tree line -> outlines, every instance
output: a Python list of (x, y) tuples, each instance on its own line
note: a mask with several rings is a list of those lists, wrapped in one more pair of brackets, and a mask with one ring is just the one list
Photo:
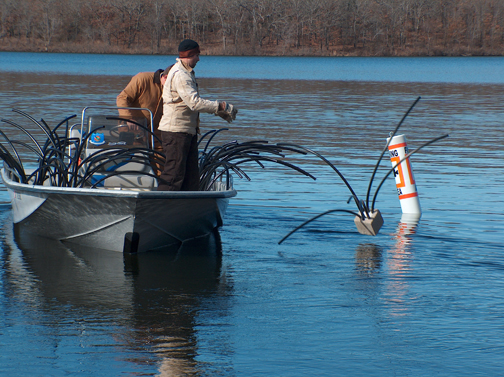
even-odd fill
[(203, 54), (222, 55), (305, 55), (340, 56), (502, 55), (504, 51), (504, 0), (0, 0), (0, 50), (25, 51), (166, 54), (175, 54), (179, 42), (186, 37), (197, 40), (203, 48)]

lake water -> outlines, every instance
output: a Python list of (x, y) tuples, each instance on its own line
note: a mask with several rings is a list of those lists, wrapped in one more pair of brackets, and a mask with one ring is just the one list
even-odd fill
[[(182, 249), (134, 256), (76, 247), (19, 233), (13, 230), (8, 196), (3, 186), (0, 192), (0, 375), (18, 376), (416, 376), (497, 376), (504, 369), (504, 58), (300, 58), (202, 57), (196, 69), (203, 97), (230, 101), (239, 108), (238, 119), (229, 126), (212, 115), (202, 115), (202, 131), (228, 127), (216, 137), (218, 142), (260, 140), (298, 144), (321, 153), (338, 168), (361, 199), (365, 198), (371, 174), (389, 135), (418, 96), (422, 97), (400, 128), (411, 150), (436, 137), (450, 134), (411, 157), (423, 214), (419, 222), (402, 217), (394, 179), (389, 176), (377, 196), (376, 206), (386, 221), (377, 237), (358, 234), (351, 215), (339, 211), (322, 217), (303, 227), (279, 245), (281, 239), (303, 222), (329, 209), (355, 209), (346, 186), (331, 168), (313, 156), (291, 156), (290, 160), (316, 176), (316, 182), (278, 165), (244, 167), (251, 181), (234, 177), (238, 196), (232, 200), (219, 235), (186, 244)], [(60, 54), (0, 53), (0, 117), (28, 126), (30, 122), (10, 110), (15, 107), (53, 125), (88, 106), (113, 106), (117, 95), (134, 73), (166, 67), (174, 57)], [(380, 165), (372, 192), (391, 167), (387, 155)], [(17, 131), (1, 121), (0, 129), (10, 136)]]

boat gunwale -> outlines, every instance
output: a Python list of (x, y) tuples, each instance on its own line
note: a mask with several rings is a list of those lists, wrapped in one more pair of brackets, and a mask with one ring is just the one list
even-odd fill
[(1, 175), (4, 185), (8, 188), (31, 193), (57, 194), (78, 195), (106, 197), (121, 197), (153, 199), (193, 199), (230, 198), (236, 196), (237, 192), (233, 189), (222, 191), (139, 191), (123, 189), (83, 188), (31, 185), (13, 181), (8, 175), (4, 166), (1, 170)]

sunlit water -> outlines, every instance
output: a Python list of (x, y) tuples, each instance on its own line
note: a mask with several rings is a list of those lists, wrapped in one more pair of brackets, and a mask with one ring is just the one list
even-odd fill
[[(338, 212), (321, 217), (300, 229), (279, 245), (280, 240), (301, 223), (329, 209), (355, 209), (348, 189), (330, 167), (313, 156), (290, 156), (293, 162), (317, 177), (316, 181), (276, 165), (244, 167), (251, 180), (234, 178), (238, 196), (232, 200), (219, 235), (187, 244), (182, 249), (136, 256), (85, 249), (14, 232), (6, 189), (0, 191), (1, 246), (0, 293), (0, 375), (167, 376), (413, 376), (499, 376), (504, 366), (504, 218), (503, 85), (502, 60), (479, 58), (457, 60), (423, 59), (380, 60), (374, 64), (365, 59), (340, 60), (345, 69), (345, 78), (332, 75), (334, 60), (310, 58), (310, 64), (328, 75), (313, 79), (304, 58), (279, 59), (203, 57), (196, 70), (204, 97), (227, 100), (240, 108), (237, 120), (229, 126), (213, 115), (202, 115), (202, 130), (230, 127), (216, 137), (218, 142), (257, 140), (295, 143), (321, 153), (340, 170), (360, 198), (365, 199), (371, 174), (389, 135), (418, 96), (422, 97), (400, 128), (412, 150), (437, 136), (450, 135), (411, 157), (423, 213), (419, 223), (402, 218), (393, 178), (388, 177), (377, 196), (376, 205), (386, 221), (377, 237), (359, 235), (350, 214)], [(92, 64), (84, 64), (86, 55), (1, 54), (0, 66), (0, 117), (37, 129), (10, 108), (18, 108), (53, 125), (89, 105), (114, 105), (115, 97), (126, 84), (139, 57), (115, 56), (119, 68), (111, 73), (110, 56), (91, 56)], [(173, 57), (141, 57), (145, 71), (168, 65)], [(391, 165), (385, 155), (372, 186), (372, 195)], [(84, 73), (62, 63), (79, 57)], [(18, 132), (2, 121), (0, 129), (10, 136)], [(30, 68), (34, 56), (41, 62), (40, 75)], [(230, 64), (242, 72), (221, 69)], [(375, 68), (363, 75), (362, 66)], [(401, 73), (395, 81), (390, 71)], [(54, 66), (61, 74), (50, 73)]]

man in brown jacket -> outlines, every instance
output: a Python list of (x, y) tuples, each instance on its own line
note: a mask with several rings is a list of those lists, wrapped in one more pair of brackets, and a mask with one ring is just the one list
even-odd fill
[[(154, 138), (154, 149), (158, 152), (162, 153), (163, 149), (160, 142), (161, 138), (160, 132), (158, 128), (163, 111), (162, 94), (168, 71), (161, 69), (154, 72), (141, 72), (132, 77), (128, 84), (117, 97), (116, 101), (117, 107), (147, 108), (152, 112), (153, 120), (153, 130), (157, 138)], [(141, 119), (147, 119), (147, 125), (149, 125), (150, 115), (148, 111), (144, 110), (118, 109), (120, 118), (143, 120)], [(151, 165), (158, 176), (162, 172), (163, 166), (157, 162), (153, 161)]]
[[(166, 74), (162, 68), (154, 72), (142, 72), (135, 75), (117, 97), (116, 103), (118, 107), (148, 108), (153, 114), (153, 127), (155, 135), (160, 138), (160, 133), (158, 129), (159, 122), (162, 116), (163, 109), (162, 96), (163, 85), (166, 80)], [(147, 111), (124, 109), (119, 109), (119, 115), (121, 118), (134, 119), (145, 119), (150, 120), (150, 115)], [(159, 142), (155, 139), (155, 145), (156, 149), (162, 150)]]

